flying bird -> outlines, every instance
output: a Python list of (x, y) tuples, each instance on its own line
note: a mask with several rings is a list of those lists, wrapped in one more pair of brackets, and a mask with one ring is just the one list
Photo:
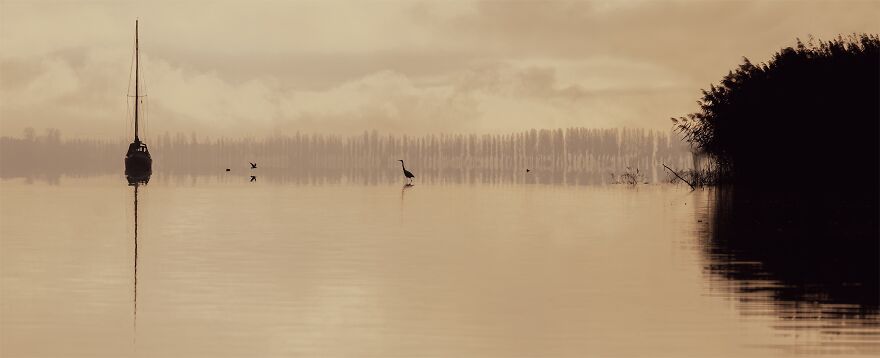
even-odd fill
[(251, 164), (251, 169), (255, 169), (257, 168), (257, 164), (255, 163), (249, 162), (250, 166)]
[(527, 168), (525, 171), (527, 172), (525, 173), (530, 173), (530, 169)]
[(230, 168), (226, 168), (225, 170), (226, 172), (230, 172), (232, 170)]
[(398, 160), (401, 162), (403, 173), (405, 177), (409, 182), (410, 185), (412, 183), (412, 179), (415, 177), (411, 171), (406, 170), (403, 160)]
[(250, 176), (250, 182), (252, 182), (256, 181), (257, 177), (256, 179), (256, 176), (252, 176), (254, 175)]

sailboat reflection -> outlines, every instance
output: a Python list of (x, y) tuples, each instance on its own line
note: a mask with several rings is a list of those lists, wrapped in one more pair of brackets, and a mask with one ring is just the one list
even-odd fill
[(148, 175), (144, 177), (133, 178), (132, 176), (127, 177), (130, 186), (134, 187), (134, 248), (133, 281), (133, 317), (134, 321), (133, 323), (136, 329), (137, 309), (137, 287), (138, 279), (137, 281), (138, 261), (138, 226), (139, 222), (138, 217), (138, 211), (139, 207), (138, 202), (139, 187), (148, 183), (150, 176)]

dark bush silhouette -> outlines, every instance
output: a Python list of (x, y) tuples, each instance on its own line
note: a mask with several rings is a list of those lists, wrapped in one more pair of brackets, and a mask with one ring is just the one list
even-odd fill
[[(797, 47), (781, 49), (767, 64), (754, 65), (747, 59), (718, 84), (703, 92), (699, 112), (672, 121), (687, 140), (712, 157), (722, 187), (717, 190), (714, 216), (709, 225), (707, 246), (716, 271), (734, 280), (771, 279), (781, 284), (773, 293), (780, 302), (811, 302), (858, 305), (858, 310), (842, 314), (876, 314), (879, 308), (880, 266), (880, 204), (880, 70), (880, 36), (861, 34), (818, 43), (797, 41)], [(751, 267), (739, 265), (744, 262), (759, 263)]]
[(689, 141), (713, 157), (724, 178), (741, 186), (777, 190), (792, 188), (798, 190), (820, 184), (837, 184), (838, 189), (850, 188), (863, 191), (875, 198), (880, 181), (878, 160), (880, 128), (880, 40), (877, 35), (861, 34), (818, 43), (797, 41), (796, 48), (785, 48), (776, 53), (768, 63), (755, 65), (747, 59), (719, 83), (703, 91), (699, 112), (671, 120)]

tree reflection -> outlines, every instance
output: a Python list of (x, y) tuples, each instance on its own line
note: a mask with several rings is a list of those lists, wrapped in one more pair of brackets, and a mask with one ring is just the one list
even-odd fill
[(813, 329), (830, 336), (847, 338), (845, 346), (880, 350), (876, 343), (861, 345), (875, 338), (862, 329), (876, 326), (880, 315), (880, 245), (878, 238), (877, 203), (871, 198), (862, 199), (818, 192), (809, 198), (782, 193), (751, 192), (729, 188), (715, 190), (714, 199), (706, 213), (703, 249), (707, 262), (704, 268), (709, 274), (713, 286), (722, 288), (722, 294), (735, 298), (744, 315), (773, 315), (782, 321), (776, 328), (794, 330)]

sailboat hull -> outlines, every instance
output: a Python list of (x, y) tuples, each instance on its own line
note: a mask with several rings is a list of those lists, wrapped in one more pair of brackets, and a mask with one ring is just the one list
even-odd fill
[(148, 154), (141, 152), (135, 152), (125, 156), (125, 174), (128, 176), (135, 176), (150, 175), (152, 171), (152, 159)]

